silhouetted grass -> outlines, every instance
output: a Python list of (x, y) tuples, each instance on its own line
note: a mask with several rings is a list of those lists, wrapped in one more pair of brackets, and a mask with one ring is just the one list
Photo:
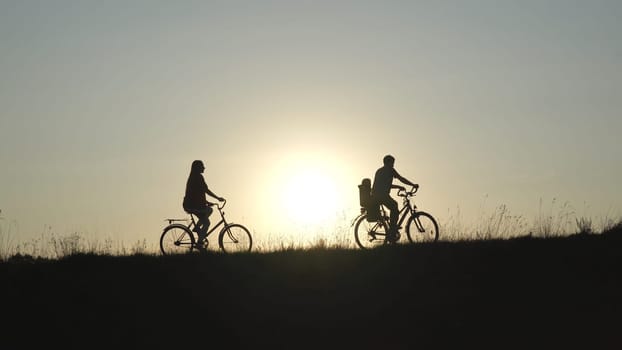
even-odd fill
[(91, 253), (77, 253), (54, 259), (15, 255), (0, 264), (0, 299), (5, 302), (2, 312), (2, 344), (10, 348), (34, 348), (34, 342), (40, 340), (49, 348), (169, 348), (210, 347), (275, 349), (308, 348), (387, 349), (426, 348), (588, 348), (593, 349), (618, 348), (622, 341), (619, 331), (619, 315), (622, 310), (622, 223), (618, 222), (599, 234), (575, 234), (566, 236), (456, 241), (445, 241), (414, 246), (383, 247), (368, 251), (338, 248), (322, 244), (307, 249), (287, 248), (270, 252), (225, 255), (216, 253), (165, 256), (138, 254), (117, 256)]
[[(615, 219), (608, 217), (600, 218), (600, 224), (596, 225), (591, 217), (578, 217), (568, 202), (559, 203), (554, 197), (547, 208), (540, 199), (538, 214), (530, 220), (524, 216), (512, 213), (505, 205), (499, 205), (487, 212), (482, 209), (477, 219), (470, 223), (464, 223), (461, 217), (459, 208), (443, 217), (436, 217), (440, 227), (440, 241), (451, 242), (508, 239), (523, 237), (539, 237), (546, 238), (571, 235), (576, 233), (589, 234), (598, 234), (622, 222), (622, 218)], [(145, 238), (129, 244), (108, 238), (101, 240), (89, 238), (79, 233), (59, 234), (46, 225), (38, 237), (28, 241), (15, 242), (15, 223), (10, 224), (0, 216), (0, 260), (6, 259), (15, 254), (49, 258), (58, 258), (79, 253), (109, 255), (160, 254), (158, 243), (160, 232), (154, 232), (149, 244)], [(329, 229), (323, 229), (312, 234), (296, 232), (273, 234), (259, 234), (253, 232), (253, 251), (263, 253), (287, 250), (305, 250), (316, 246), (349, 249), (357, 249), (354, 239), (352, 220), (356, 214), (350, 217), (344, 214), (340, 223)], [(210, 240), (211, 250), (218, 250), (214, 235)]]

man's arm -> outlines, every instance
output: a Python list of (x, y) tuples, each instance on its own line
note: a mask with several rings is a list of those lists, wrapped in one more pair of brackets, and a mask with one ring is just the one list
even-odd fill
[[(404, 177), (400, 175), (397, 171), (395, 171), (394, 176), (403, 183), (409, 185), (413, 187), (418, 187), (418, 184), (416, 184), (410, 181)], [(399, 186), (396, 188), (401, 188), (401, 186)]]

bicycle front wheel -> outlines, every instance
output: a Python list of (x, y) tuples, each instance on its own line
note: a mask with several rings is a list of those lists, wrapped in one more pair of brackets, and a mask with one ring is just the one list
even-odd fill
[(163, 255), (185, 254), (191, 252), (193, 248), (195, 240), (193, 235), (185, 225), (174, 224), (166, 227), (163, 232), (160, 239), (160, 248)]
[(416, 212), (409, 220), (407, 224), (407, 234), (408, 238), (411, 243), (436, 242), (439, 236), (439, 231), (437, 222), (431, 215), (425, 212)]
[(355, 224), (354, 234), (357, 245), (362, 249), (370, 249), (384, 244), (387, 231), (387, 227), (385, 221), (369, 222), (367, 219), (367, 215), (362, 215)]
[(224, 227), (221, 231), (219, 235), (219, 245), (222, 250), (227, 253), (242, 252), (249, 252), (252, 247), (252, 238), (249, 230), (245, 227), (239, 224), (232, 224)]

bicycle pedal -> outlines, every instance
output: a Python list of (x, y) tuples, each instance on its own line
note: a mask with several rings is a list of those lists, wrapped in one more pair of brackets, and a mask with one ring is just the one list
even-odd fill
[(402, 236), (398, 233), (394, 234), (390, 234), (386, 236), (386, 241), (389, 243), (397, 243), (401, 237)]

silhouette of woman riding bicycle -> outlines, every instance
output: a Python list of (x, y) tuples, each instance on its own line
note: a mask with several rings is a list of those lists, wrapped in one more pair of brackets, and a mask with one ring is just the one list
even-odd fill
[[(190, 215), (190, 219), (165, 219), (169, 223), (162, 232), (160, 240), (160, 247), (162, 254), (167, 255), (186, 253), (196, 250), (203, 252), (207, 250), (208, 242), (207, 237), (223, 224), (218, 236), (219, 248), (225, 252), (249, 252), (252, 247), (252, 238), (248, 229), (243, 225), (231, 223), (226, 221), (223, 209), (226, 203), (225, 198), (219, 196), (210, 190), (205, 181), (203, 175), (205, 167), (202, 161), (196, 160), (192, 163), (190, 173), (187, 182), (183, 205), (184, 210)], [(210, 222), (209, 217), (213, 211), (212, 206), (216, 206), (221, 218), (219, 222), (210, 229)], [(223, 204), (212, 203), (207, 201), (206, 194), (215, 198)], [(198, 220), (194, 219), (195, 215)], [(187, 222), (187, 224), (180, 223)]]

